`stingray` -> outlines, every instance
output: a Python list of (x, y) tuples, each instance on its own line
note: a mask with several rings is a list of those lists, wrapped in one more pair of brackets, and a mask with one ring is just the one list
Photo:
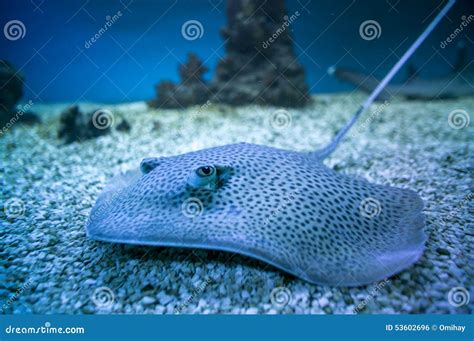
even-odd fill
[(423, 200), (412, 190), (373, 184), (361, 179), (338, 173), (324, 165), (323, 160), (332, 153), (350, 128), (451, 7), (455, 1), (450, 1), (414, 43), (349, 121), (325, 148), (311, 152), (300, 152), (247, 143), (232, 144), (168, 157), (144, 158), (138, 169), (116, 176), (99, 197), (86, 223), (88, 237), (101, 241), (130, 244), (211, 249), (241, 254), (258, 259), (312, 283), (340, 286), (355, 286), (371, 283), (395, 274), (416, 262), (422, 255), (426, 239), (424, 229)]
[[(408, 76), (406, 81), (401, 84), (388, 85), (378, 96), (376, 100), (386, 101), (390, 99), (394, 96), (401, 96), (411, 100), (451, 99), (474, 95), (474, 71), (467, 58), (467, 49), (464, 43), (458, 45), (457, 58), (452, 71), (448, 74), (440, 77), (428, 78), (422, 78), (416, 68), (412, 66), (408, 67), (407, 72)], [(380, 81), (374, 77), (352, 69), (333, 66), (328, 69), (328, 73), (340, 80), (354, 85), (361, 90), (370, 93), (376, 88)]]

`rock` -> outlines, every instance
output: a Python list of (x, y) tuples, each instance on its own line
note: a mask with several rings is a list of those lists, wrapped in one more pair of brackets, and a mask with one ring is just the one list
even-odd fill
[(99, 109), (87, 114), (81, 112), (78, 106), (74, 105), (62, 112), (60, 116), (60, 124), (58, 132), (58, 138), (64, 139), (66, 143), (70, 143), (98, 137), (110, 133), (110, 128), (113, 123), (113, 115), (109, 110)]
[(95, 310), (91, 308), (93, 307), (88, 306), (84, 306), (83, 308), (82, 306), (81, 312), (84, 314), (94, 314), (95, 311), (93, 311)]
[(160, 292), (157, 296), (158, 299), (161, 305), (165, 306), (172, 301), (173, 301), (174, 298), (173, 297), (168, 295), (163, 292)]
[(245, 314), (258, 314), (258, 308), (252, 307), (250, 308), (248, 308), (245, 312)]
[(142, 303), (145, 305), (150, 305), (156, 302), (156, 299), (153, 297), (149, 296), (145, 296), (142, 300)]
[(245, 300), (249, 298), (250, 298), (250, 294), (247, 290), (243, 290), (241, 294), (241, 297)]
[(447, 249), (439, 247), (435, 250), (441, 255), (445, 255), (450, 256), (450, 252)]
[(11, 63), (4, 60), (0, 60), (0, 105), (2, 124), (5, 122), (6, 114), (10, 114), (14, 109), (16, 105), (19, 101), (23, 95), (23, 84), (24, 80), (22, 75), (18, 73)]
[(161, 129), (162, 127), (162, 125), (160, 121), (154, 121), (152, 125), (153, 129), (153, 130), (157, 131)]
[(329, 305), (329, 300), (325, 297), (321, 297), (318, 301), (318, 305), (321, 307), (325, 307)]
[(217, 65), (215, 75), (210, 84), (211, 89), (214, 94), (210, 102), (221, 102), (236, 105), (251, 103), (285, 106), (301, 106), (306, 104), (309, 100), (308, 88), (305, 82), (303, 68), (296, 59), (290, 34), (291, 25), (301, 14), (297, 11), (287, 16), (283, 0), (271, 0), (263, 3), (257, 0), (228, 0), (227, 7), (227, 26), (220, 30), (225, 41), (227, 54)]
[(143, 292), (153, 291), (154, 290), (154, 286), (149, 283), (148, 283), (142, 287), (141, 290)]
[(156, 87), (157, 97), (147, 103), (150, 107), (163, 108), (178, 108), (185, 107), (197, 104), (204, 104), (209, 98), (211, 94), (203, 78), (203, 74), (208, 70), (194, 53), (189, 53), (187, 62), (178, 66), (181, 79), (181, 84), (174, 84), (173, 82), (165, 80), (160, 82)]
[(0, 124), (2, 128), (6, 127), (9, 128), (16, 123), (39, 123), (40, 119), (37, 115), (27, 110), (33, 105), (31, 101), (23, 107), (22, 107), (17, 110), (16, 107), (23, 95), (23, 89), (24, 79), (22, 75), (16, 70), (12, 64), (4, 60), (0, 60)]
[(302, 106), (308, 103), (310, 98), (305, 80), (304, 70), (296, 59), (290, 34), (291, 26), (300, 16), (299, 11), (287, 15), (283, 0), (269, 0), (262, 3), (258, 0), (227, 0), (227, 26), (220, 30), (225, 41), (227, 54), (218, 62), (212, 81), (207, 85), (202, 76), (208, 70), (194, 53), (189, 53), (187, 62), (178, 67), (182, 83), (178, 84), (163, 80), (156, 87), (157, 97), (148, 102), (149, 106), (163, 108), (177, 108), (206, 103), (209, 99), (211, 103), (224, 103), (233, 105), (256, 104), (287, 106)]
[(154, 313), (157, 314), (164, 314), (165, 312), (165, 307), (161, 306), (156, 306), (155, 309)]
[(122, 120), (116, 127), (116, 129), (117, 131), (128, 132), (131, 130), (131, 126), (129, 122), (127, 120), (123, 119)]

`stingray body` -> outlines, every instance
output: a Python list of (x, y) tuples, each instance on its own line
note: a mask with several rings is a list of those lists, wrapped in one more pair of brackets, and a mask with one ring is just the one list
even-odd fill
[[(241, 143), (197, 151), (177, 156), (146, 159), (142, 162), (141, 171), (118, 176), (101, 195), (91, 213), (86, 230), (91, 238), (104, 241), (136, 244), (216, 249), (239, 253), (257, 258), (311, 282), (334, 285), (360, 285), (383, 279), (414, 263), (422, 253), (425, 239), (423, 228), (422, 202), (416, 193), (408, 190), (370, 184), (366, 181), (339, 174), (325, 166), (320, 160), (317, 153), (301, 153), (252, 144)], [(206, 167), (215, 169), (217, 178), (213, 189), (194, 182), (194, 175)]]
[(360, 108), (327, 146), (317, 152), (299, 152), (246, 143), (227, 145), (169, 157), (143, 159), (139, 169), (116, 177), (99, 197), (91, 212), (86, 228), (89, 237), (103, 241), (133, 244), (215, 249), (239, 253), (259, 259), (313, 283), (346, 286), (367, 284), (393, 275), (417, 261), (423, 252), (425, 239), (424, 228), (423, 203), (417, 194), (410, 190), (372, 184), (360, 179), (336, 173), (323, 164), (324, 158), (331, 154), (359, 117), (380, 94), (393, 76), (421, 44), (455, 2), (450, 0), (378, 85)]

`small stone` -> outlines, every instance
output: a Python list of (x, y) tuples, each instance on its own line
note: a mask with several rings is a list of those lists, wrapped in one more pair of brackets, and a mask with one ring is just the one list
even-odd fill
[(245, 312), (247, 314), (258, 314), (258, 309), (254, 307), (250, 307), (252, 308), (248, 308)]
[(150, 284), (149, 283), (147, 284), (141, 288), (141, 291), (144, 292), (151, 291), (155, 288)]
[(129, 132), (131, 130), (131, 126), (129, 122), (127, 120), (123, 119), (122, 120), (116, 127), (116, 130), (124, 132)]
[(85, 307), (82, 307), (81, 311), (83, 312), (81, 313), (88, 314), (94, 314), (95, 311), (89, 306), (84, 306)]
[(439, 254), (444, 255), (450, 256), (450, 252), (447, 249), (443, 248), (437, 248), (436, 250)]
[(165, 306), (172, 301), (173, 301), (174, 298), (165, 294), (164, 292), (160, 292), (157, 296), (158, 300), (159, 300), (160, 304)]
[(156, 302), (156, 299), (150, 296), (146, 296), (142, 299), (142, 303), (145, 305), (149, 305), (152, 304)]
[(325, 297), (323, 297), (319, 299), (318, 302), (319, 306), (321, 307), (325, 307), (329, 305), (329, 300)]

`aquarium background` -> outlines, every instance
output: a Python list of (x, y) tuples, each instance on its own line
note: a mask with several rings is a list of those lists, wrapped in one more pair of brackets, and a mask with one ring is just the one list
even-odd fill
[[(473, 234), (474, 94), (474, 9), (472, 0), (460, 0), (409, 61), (420, 69), (421, 79), (406, 81), (408, 66), (397, 74), (388, 99), (379, 98), (363, 112), (333, 153), (320, 161), (321, 152), (367, 99), (371, 89), (337, 80), (339, 69), (329, 75), (329, 66), (348, 67), (381, 79), (438, 13), (447, 1), (369, 0), (316, 1), (302, 0), (148, 0), (92, 1), (0, 0), (0, 314), (469, 314), (474, 312)], [(197, 170), (178, 161), (190, 157), (206, 165), (208, 148), (236, 164), (238, 181), (227, 181), (230, 199), (243, 191), (246, 199), (233, 201), (211, 192), (210, 199), (175, 197), (174, 193), (191, 195)], [(374, 249), (383, 261), (369, 267), (378, 270), (408, 254), (410, 262), (387, 278), (371, 277), (367, 285), (349, 286), (351, 267)], [(193, 213), (202, 218), (218, 212), (213, 224), (222, 235), (231, 234), (240, 250), (219, 251), (206, 235), (191, 239), (197, 227), (184, 218), (194, 219)], [(356, 190), (382, 185), (419, 197), (425, 205), (411, 199), (400, 204), (386, 195), (354, 196), (331, 189), (338, 178)], [(285, 3), (287, 16), (298, 14), (290, 24), (292, 42), (283, 32), (266, 52), (270, 59), (251, 63), (255, 43), (268, 38), (285, 16), (275, 4)], [(333, 285), (325, 265), (313, 284), (301, 271), (321, 249), (322, 261), (337, 259), (336, 271), (342, 275), (341, 286)], [(148, 233), (170, 208), (177, 218), (166, 235)], [(414, 230), (385, 222), (399, 213), (416, 232), (416, 258), (406, 248)], [(158, 219), (149, 225), (127, 219), (110, 224), (98, 219), (110, 216), (118, 220), (124, 211), (133, 217), (144, 210), (148, 212), (137, 216)], [(277, 244), (268, 256), (281, 262), (261, 261), (257, 251), (243, 252), (256, 241), (258, 248)], [(270, 151), (261, 163), (252, 151), (240, 158), (231, 151), (247, 147)], [(225, 45), (219, 30), (226, 25), (235, 36)], [(265, 14), (247, 15), (256, 3), (267, 4)], [(197, 35), (181, 30), (189, 22), (203, 26)], [(291, 233), (306, 212), (303, 234)], [(360, 33), (363, 22), (375, 23), (376, 31)], [(200, 79), (202, 68), (192, 52), (205, 63), (207, 85)], [(148, 185), (113, 191), (136, 180)], [(274, 8), (279, 21), (270, 23), (266, 14)], [(300, 187), (295, 201), (283, 191)], [(95, 41), (91, 41), (113, 17), (113, 22)], [(452, 70), (460, 55), (465, 57), (461, 67)], [(261, 227), (283, 232), (280, 239)], [(284, 254), (310, 259), (305, 264)], [(141, 233), (150, 240), (136, 239), (131, 232)], [(313, 241), (324, 240), (323, 247), (311, 247)], [(247, 185), (233, 187), (251, 174)], [(372, 270), (353, 272), (359, 279)], [(260, 189), (262, 193), (247, 194), (247, 189)], [(167, 162), (142, 162), (156, 157)], [(231, 83), (224, 76), (239, 74)], [(154, 164), (161, 168), (144, 175)], [(236, 7), (226, 16), (228, 3)], [(171, 187), (173, 195), (161, 195)], [(108, 232), (108, 241), (99, 238)]]
[[(26, 77), (25, 100), (53, 102), (78, 101), (115, 102), (146, 100), (154, 96), (154, 84), (163, 79), (178, 80), (177, 66), (185, 60), (187, 52), (195, 52), (209, 68), (205, 78), (212, 78), (217, 61), (224, 55), (223, 40), (218, 30), (226, 24), (226, 0), (172, 0), (68, 1), (20, 0), (0, 2), (1, 27), (10, 20), (21, 20), (26, 29), (24, 38), (13, 41), (0, 37), (0, 57), (13, 63)], [(441, 7), (443, 1), (371, 0), (312, 1), (308, 0), (287, 0), (286, 5), (289, 16), (297, 11), (301, 14), (290, 26), (296, 54), (306, 72), (306, 79), (312, 93), (323, 93), (350, 90), (351, 86), (338, 81), (326, 73), (327, 68), (335, 64), (358, 69), (366, 73), (382, 77), (426, 26)], [(422, 76), (431, 77), (448, 73), (455, 58), (455, 45), (463, 41), (473, 55), (474, 47), (472, 29), (465, 30), (445, 49), (439, 45), (461, 24), (462, 17), (473, 13), (474, 3), (468, 0), (461, 0), (412, 58), (413, 64), (420, 67)], [(372, 40), (361, 39), (358, 28), (365, 20), (376, 20), (381, 26), (380, 38)], [(184, 39), (180, 28), (188, 20), (198, 20), (203, 26), (202, 37), (192, 41)], [(107, 22), (107, 16), (115, 16), (119, 11), (123, 14), (97, 41), (87, 48), (86, 43)], [(405, 77), (402, 71), (396, 78), (402, 81)]]

